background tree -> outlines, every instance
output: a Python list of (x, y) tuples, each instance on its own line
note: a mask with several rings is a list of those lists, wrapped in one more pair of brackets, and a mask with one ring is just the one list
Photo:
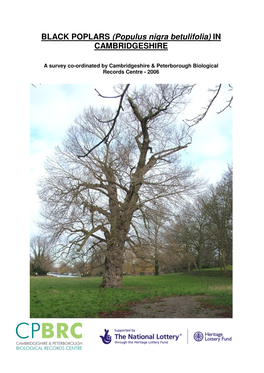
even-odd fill
[(194, 198), (194, 200), (186, 202), (176, 215), (174, 225), (167, 232), (167, 243), (166, 247), (172, 252), (177, 253), (176, 267), (181, 265), (188, 266), (188, 270), (191, 271), (191, 266), (195, 266), (201, 270), (203, 266), (219, 265), (225, 270), (227, 264), (232, 264), (232, 167), (228, 165), (228, 169), (224, 174), (219, 182), (214, 185), (210, 185), (203, 194)]
[(50, 252), (50, 246), (48, 240), (40, 236), (35, 236), (31, 239), (30, 244), (30, 273), (33, 274), (46, 275), (48, 272), (53, 270), (53, 260), (51, 259)]
[(193, 204), (189, 203), (187, 205), (183, 210), (179, 219), (180, 228), (184, 230), (186, 238), (185, 237), (186, 242), (188, 240), (189, 245), (192, 249), (193, 254), (195, 255), (195, 259), (194, 263), (201, 271), (202, 267), (202, 264), (205, 251), (206, 240), (207, 228), (207, 216), (205, 215), (199, 199), (197, 199)]
[(102, 250), (95, 246), (90, 247), (86, 244), (81, 250), (73, 251), (69, 256), (69, 260), (72, 264), (75, 272), (79, 273), (83, 276), (89, 275), (89, 276), (103, 273), (104, 261), (104, 255)]
[(211, 239), (214, 243), (214, 247), (218, 254), (219, 266), (225, 270), (227, 264), (232, 264), (232, 239), (233, 229), (232, 208), (233, 204), (232, 191), (233, 177), (232, 166), (228, 166), (228, 170), (223, 175), (220, 181), (214, 186), (210, 186), (207, 196), (203, 201), (203, 205), (210, 220), (210, 229)]
[(134, 219), (128, 242), (136, 258), (139, 258), (150, 266), (154, 268), (154, 275), (159, 275), (160, 266), (162, 265), (164, 260), (165, 242), (164, 234), (166, 225), (171, 217), (171, 212), (159, 201), (154, 200), (150, 205), (144, 207), (144, 212), (141, 208), (141, 215), (139, 219)]
[[(47, 176), (41, 180), (39, 194), (42, 204), (42, 212), (43, 220), (40, 227), (51, 236), (51, 241), (58, 251), (68, 254), (72, 251), (80, 251), (85, 245), (102, 250), (105, 258), (104, 278), (101, 286), (113, 287), (122, 285), (124, 251), (135, 212), (140, 213), (142, 207), (157, 199), (165, 198), (174, 203), (181, 197), (192, 191), (198, 184), (192, 169), (181, 164), (179, 152), (191, 144), (191, 127), (184, 123), (177, 123), (177, 116), (186, 106), (188, 96), (193, 89), (193, 85), (167, 85), (145, 86), (133, 90), (126, 87), (119, 87), (123, 101), (116, 115), (106, 108), (99, 110), (92, 108), (86, 109), (73, 126), (68, 130), (62, 146), (56, 148), (55, 155), (47, 160), (46, 166)], [(111, 118), (115, 118), (115, 127)], [(101, 142), (100, 148), (95, 146)]]
[(167, 244), (166, 246), (169, 253), (169, 257), (174, 258), (174, 268), (178, 270), (187, 268), (190, 273), (192, 266), (196, 266), (196, 257), (191, 236), (191, 226), (188, 216), (184, 216), (183, 210), (176, 216), (176, 221), (172, 227), (168, 229), (167, 236)]

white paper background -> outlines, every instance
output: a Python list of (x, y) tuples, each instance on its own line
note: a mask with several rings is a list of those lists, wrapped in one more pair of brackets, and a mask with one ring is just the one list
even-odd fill
[[(138, 1), (130, 3), (119, 1), (92, 3), (77, 1), (53, 1), (40, 2), (13, 2), (5, 5), (1, 17), (1, 38), (3, 42), (1, 62), (1, 177), (1, 246), (3, 255), (1, 283), (2, 295), (1, 317), (2, 329), (1, 340), (2, 364), (7, 371), (57, 371), (70, 372), (78, 370), (87, 371), (161, 371), (229, 372), (234, 369), (260, 370), (263, 325), (262, 318), (262, 287), (263, 241), (262, 236), (263, 212), (263, 146), (262, 142), (263, 124), (262, 108), (263, 60), (260, 20), (261, 8), (256, 1), (250, 2), (250, 8), (234, 2), (189, 1), (185, 3)], [(233, 319), (97, 319), (77, 320), (83, 322), (83, 351), (16, 351), (16, 326), (22, 322), (67, 322), (71, 324), (76, 320), (29, 320), (29, 313), (29, 190), (28, 186), (29, 166), (29, 83), (113, 83), (142, 82), (142, 75), (102, 75), (101, 70), (57, 70), (43, 69), (44, 63), (119, 63), (123, 62), (144, 63), (189, 63), (196, 62), (219, 63), (219, 69), (164, 70), (158, 75), (144, 75), (144, 83), (234, 83), (234, 89), (234, 198), (234, 298)], [(221, 32), (222, 43), (169, 43), (169, 52), (94, 52), (92, 43), (40, 43), (42, 32), (76, 32), (137, 34), (161, 34), (182, 33)], [(232, 343), (195, 343), (191, 337), (188, 345), (181, 340), (173, 345), (104, 345), (99, 337), (106, 327), (113, 336), (113, 329), (132, 328), (141, 333), (183, 333), (185, 338), (187, 328), (190, 336), (196, 331), (220, 332), (232, 336)]]

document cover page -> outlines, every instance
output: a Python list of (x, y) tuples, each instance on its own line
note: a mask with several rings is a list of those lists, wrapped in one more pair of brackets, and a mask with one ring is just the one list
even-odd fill
[(9, 371), (65, 372), (82, 371), (133, 372), (137, 371), (228, 372), (242, 368), (259, 371), (262, 333), (262, 232), (263, 228), (262, 165), (263, 156), (261, 99), (263, 79), (259, 6), (236, 5), (231, 2), (214, 3), (207, 1), (178, 3), (167, 1), (160, 3), (134, 1), (130, 4), (119, 1), (93, 3), (78, 1), (48, 1), (44, 3), (29, 1), (3, 5), (1, 28), (2, 45), (1, 70), (2, 131), (1, 158), (1, 245), (3, 254), (1, 284), (2, 293), (1, 316), (3, 331), (1, 336), (2, 366)]

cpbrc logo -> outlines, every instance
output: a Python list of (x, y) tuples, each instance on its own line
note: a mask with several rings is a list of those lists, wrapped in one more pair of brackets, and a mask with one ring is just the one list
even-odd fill
[(195, 341), (199, 342), (203, 340), (204, 336), (203, 337), (203, 333), (198, 331), (199, 332), (194, 333), (194, 336), (193, 336), (195, 340)]
[(16, 333), (18, 337), (24, 339), (29, 338), (29, 334), (31, 331), (31, 337), (34, 338), (34, 334), (38, 332), (41, 328), (42, 326), (42, 338), (52, 338), (55, 334), (56, 333), (57, 338), (69, 338), (68, 333), (74, 338), (78, 339), (82, 338), (82, 334), (80, 333), (79, 335), (76, 331), (77, 326), (78, 327), (82, 328), (82, 323), (75, 323), (69, 328), (68, 324), (64, 323), (57, 323), (56, 331), (53, 330), (53, 324), (51, 323), (43, 323), (42, 322), (41, 327), (39, 323), (32, 323), (31, 326), (27, 323), (25, 322), (21, 322), (23, 323), (18, 324), (16, 328)]

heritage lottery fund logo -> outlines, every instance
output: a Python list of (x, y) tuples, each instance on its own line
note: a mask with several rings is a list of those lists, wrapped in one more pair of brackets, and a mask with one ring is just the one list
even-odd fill
[(193, 337), (196, 342), (202, 342), (200, 341), (211, 342), (228, 342), (232, 341), (232, 337), (226, 337), (222, 334), (224, 333), (207, 332), (203, 333), (199, 331), (198, 331), (194, 333)]

